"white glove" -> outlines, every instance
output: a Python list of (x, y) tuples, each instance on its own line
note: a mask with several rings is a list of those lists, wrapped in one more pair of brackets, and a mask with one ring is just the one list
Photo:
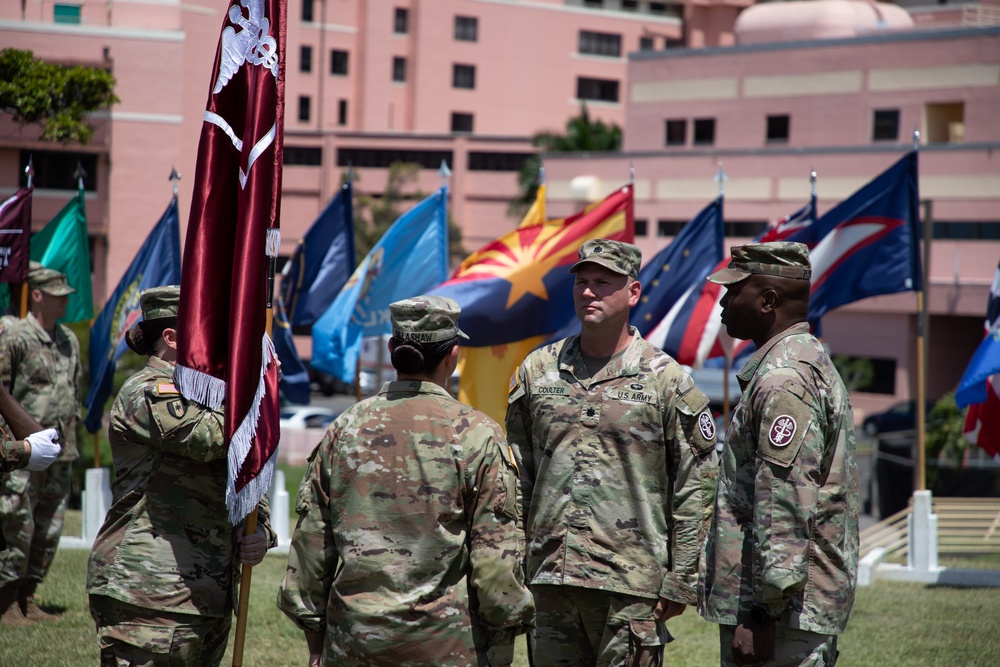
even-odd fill
[(27, 467), (28, 471), (40, 471), (46, 469), (59, 455), (62, 447), (57, 443), (58, 433), (55, 429), (50, 428), (28, 435), (26, 440), (31, 446), (30, 458)]

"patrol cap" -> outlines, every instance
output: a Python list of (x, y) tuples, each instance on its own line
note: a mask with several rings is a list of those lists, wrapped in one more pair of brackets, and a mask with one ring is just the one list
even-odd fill
[(66, 296), (75, 293), (75, 289), (68, 285), (66, 277), (63, 273), (53, 269), (47, 268), (35, 261), (29, 262), (28, 281), (30, 289), (37, 289), (46, 294), (53, 296)]
[(389, 305), (393, 338), (421, 343), (433, 343), (447, 341), (457, 336), (468, 339), (467, 335), (458, 328), (457, 323), (461, 310), (458, 304), (452, 299), (445, 297), (424, 295), (398, 301)]
[(613, 271), (633, 278), (637, 278), (641, 260), (641, 252), (637, 246), (617, 240), (599, 239), (593, 239), (585, 242), (581, 247), (578, 253), (578, 261), (570, 269), (571, 274), (578, 272), (584, 263), (588, 262), (600, 265)]
[(180, 286), (176, 285), (149, 288), (140, 292), (140, 305), (144, 322), (162, 318), (177, 317), (180, 291)]
[(708, 276), (707, 280), (722, 285), (727, 285), (739, 282), (754, 274), (769, 275), (787, 278), (809, 280), (812, 276), (807, 246), (801, 243), (789, 242), (769, 242), (731, 247), (731, 260), (727, 268), (719, 270)]

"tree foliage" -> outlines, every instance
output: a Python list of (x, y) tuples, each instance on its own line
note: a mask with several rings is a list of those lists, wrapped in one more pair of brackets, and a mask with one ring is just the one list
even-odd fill
[[(356, 260), (359, 265), (379, 240), (404, 211), (401, 206), (408, 200), (423, 200), (427, 195), (418, 190), (414, 194), (407, 196), (404, 191), (410, 185), (416, 182), (421, 166), (416, 163), (394, 162), (388, 167), (386, 186), (380, 195), (364, 194), (357, 194), (354, 207), (354, 217)], [(448, 223), (449, 257), (461, 260), (466, 254), (461, 244), (462, 236), (461, 229), (454, 223), (449, 211)], [(348, 174), (344, 174), (341, 181), (346, 180)], [(359, 178), (355, 175), (355, 183), (359, 182)]]
[(36, 60), (31, 51), (9, 48), (0, 51), (0, 109), (11, 114), (19, 125), (41, 125), (43, 140), (66, 143), (73, 142), (86, 143), (93, 137), (93, 127), (84, 119), (88, 114), (99, 109), (107, 108), (119, 101), (114, 93), (115, 79), (110, 73), (100, 68), (83, 66), (65, 66)]
[[(616, 124), (606, 124), (600, 120), (592, 121), (585, 105), (581, 109), (580, 114), (569, 119), (566, 124), (565, 134), (560, 134), (549, 131), (537, 133), (532, 140), (533, 145), (548, 153), (573, 152), (603, 152), (620, 150), (622, 142), (622, 129)], [(536, 154), (527, 160), (518, 175), (519, 194), (511, 203), (508, 209), (508, 214), (518, 218), (524, 215), (535, 199), (539, 183), (539, 168), (541, 164), (541, 154)]]
[(844, 355), (833, 355), (832, 360), (843, 380), (849, 392), (862, 390), (870, 385), (875, 377), (874, 366), (869, 359)]

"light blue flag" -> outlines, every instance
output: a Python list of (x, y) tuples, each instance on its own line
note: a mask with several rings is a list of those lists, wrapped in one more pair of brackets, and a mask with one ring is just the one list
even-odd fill
[(312, 366), (353, 385), (363, 337), (391, 334), (388, 306), (392, 302), (424, 293), (448, 278), (447, 189), (443, 187), (396, 220), (358, 267), (331, 305), (312, 327), (313, 347)]

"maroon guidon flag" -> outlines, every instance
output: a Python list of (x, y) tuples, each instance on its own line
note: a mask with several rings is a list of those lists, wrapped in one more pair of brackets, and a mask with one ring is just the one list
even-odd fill
[(0, 283), (20, 283), (26, 280), (29, 261), (29, 247), (31, 223), (32, 195), (33, 188), (27, 187), (19, 190), (12, 196), (0, 202)]
[(269, 258), (276, 257), (280, 241), (279, 222), (283, 134), (286, 20), (284, 0), (231, 0), (221, 33), (199, 145), (194, 188), (184, 250), (178, 328), (178, 358), (174, 378), (183, 396), (215, 409), (225, 403), (225, 427), (228, 449), (227, 503), (231, 522), (235, 525), (254, 509), (269, 487), (277, 454), (279, 409), (277, 359), (266, 329), (266, 314)]

